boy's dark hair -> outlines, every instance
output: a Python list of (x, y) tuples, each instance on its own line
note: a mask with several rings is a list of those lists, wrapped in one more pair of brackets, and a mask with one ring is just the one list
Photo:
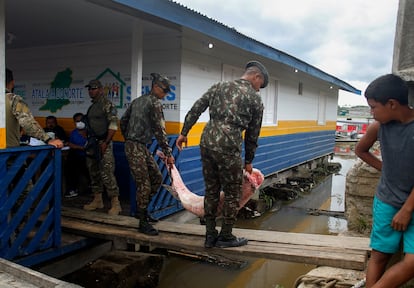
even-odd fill
[(10, 69), (6, 68), (6, 76), (5, 81), (6, 79), (6, 86), (9, 83), (14, 80), (13, 76), (13, 72)]
[(79, 117), (83, 118), (84, 116), (84, 114), (79, 112), (75, 113), (73, 116), (73, 120), (74, 120), (78, 117)]
[(57, 123), (57, 118), (55, 116), (51, 115), (50, 115), (46, 117), (46, 120), (48, 120), (52, 119), (56, 121)]
[(408, 105), (408, 87), (406, 82), (400, 77), (396, 75), (392, 74), (387, 74), (377, 78), (369, 84), (365, 91), (365, 95), (366, 99), (372, 99), (384, 105), (391, 99), (398, 101), (402, 105)]

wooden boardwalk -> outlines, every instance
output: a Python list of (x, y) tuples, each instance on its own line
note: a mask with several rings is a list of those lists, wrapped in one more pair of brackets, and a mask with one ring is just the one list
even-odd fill
[(246, 229), (234, 229), (234, 234), (240, 237), (246, 237), (249, 241), (248, 245), (240, 247), (220, 249), (219, 248), (205, 249), (204, 244), (205, 227), (201, 225), (189, 224), (180, 224), (168, 221), (159, 221), (155, 226), (161, 233), (157, 236), (148, 236), (137, 231), (138, 220), (132, 217), (124, 216), (109, 216), (105, 213), (90, 212), (74, 208), (63, 207), (62, 212), (62, 229), (74, 233), (90, 237), (98, 238), (115, 241), (124, 241), (128, 244), (137, 244), (154, 248), (161, 248), (179, 252), (181, 251), (197, 253), (212, 253), (216, 255), (231, 256), (245, 256), (303, 263), (357, 270), (365, 270), (369, 250), (369, 239), (362, 237), (352, 237), (269, 231)]
[(75, 284), (70, 283), (66, 282), (60, 280), (38, 272), (12, 262), (5, 259), (0, 258), (0, 287), (15, 288), (37, 288), (41, 287), (68, 288), (83, 288)]

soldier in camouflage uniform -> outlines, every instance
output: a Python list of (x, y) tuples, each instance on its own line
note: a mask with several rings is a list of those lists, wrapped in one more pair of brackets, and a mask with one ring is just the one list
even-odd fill
[[(200, 147), (202, 166), (205, 185), (205, 199), (204, 203), (206, 226), (205, 248), (210, 248), (214, 246), (221, 248), (246, 245), (248, 240), (244, 238), (238, 238), (232, 234), (232, 229), (236, 219), (242, 185), (242, 160), (241, 156), (242, 148), (242, 132), (245, 131), (244, 143), (245, 147), (245, 154), (244, 167), (247, 172), (252, 173), (252, 164), (260, 131), (264, 107), (258, 91), (268, 85), (268, 74), (266, 69), (259, 61), (249, 61), (246, 66), (246, 70), (240, 79), (233, 81), (214, 84), (201, 98), (196, 101), (191, 109), (187, 114), (181, 133), (177, 140), (177, 146), (181, 150), (183, 144), (187, 144), (187, 135), (202, 113), (209, 107), (210, 119), (206, 125), (201, 136)], [(223, 220), (220, 235), (216, 229), (216, 218), (220, 190), (224, 191), (225, 197), (223, 211)]]
[[(8, 148), (20, 146), (21, 129), (22, 127), (27, 135), (41, 140), (47, 144), (55, 146), (57, 148), (63, 148), (63, 142), (59, 139), (53, 139), (48, 135), (34, 118), (28, 106), (20, 96), (13, 93), (14, 87), (14, 81), (13, 72), (9, 69), (6, 68), (6, 88), (5, 95), (6, 99), (5, 103), (6, 119), (6, 147)], [(18, 199), (16, 203), (15, 207), (20, 207), (33, 186), (32, 182), (30, 181)], [(15, 179), (21, 177), (24, 172), (24, 168), (20, 170)], [(12, 165), (13, 159), (9, 159), (7, 165)], [(16, 185), (15, 180), (10, 185)], [(24, 218), (27, 219), (28, 215)]]
[(150, 143), (154, 135), (165, 156), (169, 165), (174, 164), (174, 158), (171, 154), (171, 152), (166, 135), (164, 118), (160, 99), (164, 98), (170, 90), (170, 83), (169, 79), (156, 73), (152, 73), (152, 87), (150, 93), (142, 96), (134, 100), (121, 118), (120, 125), (122, 133), (125, 138), (125, 151), (129, 164), (131, 172), (137, 187), (136, 196), (138, 211), (139, 225), (138, 230), (148, 235), (158, 235), (158, 231), (149, 223), (149, 218), (147, 209), (151, 198), (156, 194), (162, 182), (162, 177), (158, 166), (146, 145)]
[(91, 189), (94, 194), (94, 198), (92, 202), (82, 207), (86, 210), (90, 211), (105, 207), (104, 206), (102, 195), (105, 186), (108, 197), (111, 199), (111, 207), (108, 211), (108, 215), (119, 215), (122, 209), (119, 200), (119, 190), (114, 173), (115, 165), (112, 142), (112, 138), (118, 128), (118, 121), (116, 108), (113, 104), (104, 94), (103, 86), (99, 80), (91, 80), (87, 86), (92, 103), (87, 112), (87, 119), (88, 141), (92, 141), (92, 138), (96, 139), (96, 149), (94, 155), (88, 156), (87, 150), (87, 165), (90, 175), (91, 185)]
[(13, 93), (14, 85), (14, 80), (12, 71), (6, 68), (6, 99), (5, 103), (6, 117), (6, 144), (7, 148), (20, 146), (21, 129), (22, 127), (27, 135), (41, 140), (50, 145), (52, 145), (58, 148), (62, 148), (63, 144), (61, 140), (57, 139), (51, 139), (49, 135), (48, 135), (34, 118), (28, 106), (21, 97)]

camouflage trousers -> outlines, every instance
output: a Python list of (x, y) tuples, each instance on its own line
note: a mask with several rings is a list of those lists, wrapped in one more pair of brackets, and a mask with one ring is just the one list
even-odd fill
[(137, 188), (136, 191), (136, 195), (137, 207), (140, 209), (147, 209), (148, 206), (151, 199), (157, 192), (162, 182), (162, 176), (158, 166), (145, 144), (127, 140), (125, 143), (125, 151), (131, 173)]
[[(100, 161), (93, 157), (86, 157), (86, 163), (89, 172), (91, 184), (91, 189), (94, 194), (99, 193), (103, 193), (105, 187), (108, 197), (111, 198), (119, 195), (119, 188), (114, 174), (115, 170), (115, 162), (113, 152), (113, 146), (111, 141), (107, 147), (106, 151), (102, 156)], [(100, 139), (99, 146), (102, 142)]]
[(220, 192), (224, 191), (223, 220), (223, 224), (233, 225), (236, 220), (242, 188), (242, 161), (241, 157), (232, 155), (227, 155), (215, 152), (204, 147), (200, 147), (203, 174), (205, 185), (205, 191), (204, 208), (206, 221), (215, 219), (219, 202)]

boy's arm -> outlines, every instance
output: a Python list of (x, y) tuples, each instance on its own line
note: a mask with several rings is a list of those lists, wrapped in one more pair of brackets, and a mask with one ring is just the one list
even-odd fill
[(373, 145), (378, 139), (378, 132), (381, 124), (377, 121), (368, 126), (366, 134), (362, 137), (358, 143), (355, 148), (355, 153), (358, 157), (369, 165), (381, 171), (382, 167), (382, 161), (377, 157), (370, 152), (370, 149)]
[(400, 231), (404, 231), (408, 228), (407, 227), (410, 222), (414, 208), (414, 189), (413, 187), (409, 196), (402, 207), (401, 208), (395, 215), (392, 221), (391, 225), (395, 230)]

